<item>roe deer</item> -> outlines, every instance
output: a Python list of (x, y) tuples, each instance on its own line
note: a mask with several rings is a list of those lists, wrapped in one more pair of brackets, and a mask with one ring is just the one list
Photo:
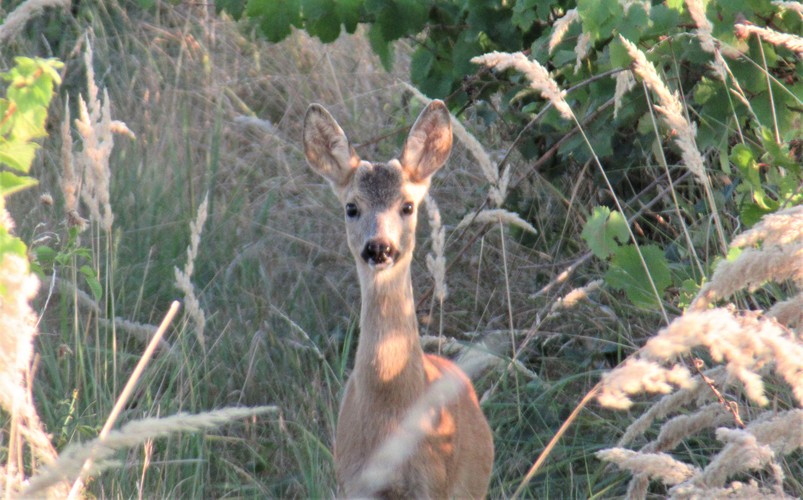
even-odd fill
[[(348, 246), (356, 261), (361, 291), (360, 331), (354, 370), (347, 382), (339, 413), (334, 450), (336, 474), (341, 494), (349, 497), (416, 498), (483, 498), (487, 492), (493, 461), (493, 443), (490, 428), (479, 406), (471, 381), (455, 364), (441, 357), (425, 354), (421, 348), (414, 303), (410, 268), (414, 246), (418, 207), (428, 191), (431, 177), (446, 161), (451, 151), (452, 139), (450, 116), (443, 102), (435, 99), (424, 109), (412, 128), (399, 158), (382, 164), (362, 161), (350, 145), (344, 132), (330, 114), (319, 104), (310, 104), (305, 117), (303, 139), (306, 158), (313, 169), (328, 180), (344, 208)], [(436, 403), (428, 405), (421, 414), (410, 413), (420, 439), (406, 444), (411, 449), (378, 490), (365, 486), (364, 476), (380, 446), (405, 423), (405, 418), (433, 384), (454, 380), (451, 398), (435, 396)]]

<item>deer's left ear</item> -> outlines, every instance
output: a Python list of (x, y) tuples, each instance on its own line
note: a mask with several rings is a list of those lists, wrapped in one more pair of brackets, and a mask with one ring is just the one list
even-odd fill
[(452, 143), (452, 135), (450, 115), (442, 100), (433, 100), (422, 112), (414, 124), (406, 141), (399, 161), (413, 182), (420, 182), (426, 180), (445, 164), (450, 154)]

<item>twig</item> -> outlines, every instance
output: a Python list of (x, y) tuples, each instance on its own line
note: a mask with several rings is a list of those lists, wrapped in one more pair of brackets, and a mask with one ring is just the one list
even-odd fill
[[(174, 300), (157, 331), (146, 348), (123, 389), (98, 436), (101, 440), (108, 436), (119, 415), (128, 401), (141, 375), (152, 356), (160, 340), (179, 309), (179, 302)], [(92, 464), (92, 460), (88, 459), (84, 464), (78, 477), (75, 481), (68, 496), (68, 500), (73, 500), (76, 498), (83, 487), (83, 480), (81, 476), (86, 472), (91, 469)]]

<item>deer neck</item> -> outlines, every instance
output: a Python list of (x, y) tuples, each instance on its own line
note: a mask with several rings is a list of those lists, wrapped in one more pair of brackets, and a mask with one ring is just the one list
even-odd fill
[(361, 306), (360, 333), (354, 371), (357, 382), (365, 392), (378, 393), (383, 398), (392, 398), (396, 404), (410, 403), (423, 391), (425, 382), (422, 350), (420, 344), (410, 271), (410, 259), (405, 259), (379, 275), (363, 268), (359, 270), (362, 302)]

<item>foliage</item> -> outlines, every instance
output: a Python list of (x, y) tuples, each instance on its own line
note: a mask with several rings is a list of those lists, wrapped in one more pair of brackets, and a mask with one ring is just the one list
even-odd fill
[[(631, 60), (618, 35), (640, 46), (682, 99), (696, 122), (696, 146), (718, 166), (709, 173), (721, 182), (714, 183), (715, 194), (706, 201), (693, 195), (684, 215), (699, 221), (728, 206), (736, 206), (744, 225), (751, 226), (764, 214), (802, 202), (803, 173), (799, 166), (803, 85), (803, 65), (791, 49), (740, 37), (734, 26), (737, 22), (765, 25), (781, 33), (799, 33), (803, 24), (797, 12), (781, 10), (768, 0), (743, 2), (713, 0), (701, 9), (711, 25), (689, 32), (698, 20), (683, 1), (646, 2), (541, 0), (494, 1), (490, 0), (431, 0), (424, 2), (405, 0), (307, 0), (238, 2), (229, 0), (217, 3), (219, 8), (254, 19), (269, 40), (279, 41), (290, 33), (290, 26), (303, 29), (329, 43), (342, 31), (353, 32), (358, 21), (370, 25), (369, 40), (387, 68), (392, 64), (392, 41), (410, 36), (416, 43), (411, 61), (410, 78), (426, 95), (448, 98), (453, 110), (474, 103), (474, 111), (512, 140), (526, 124), (530, 130), (516, 141), (519, 151), (527, 158), (538, 157), (558, 145), (556, 164), (580, 164), (590, 160), (592, 152), (602, 160), (617, 196), (633, 194), (662, 172), (649, 163), (671, 167), (677, 156), (669, 145), (674, 130), (653, 126), (654, 115), (643, 91), (624, 92), (616, 74), (627, 69)], [(469, 62), (472, 57), (493, 50), (509, 52), (523, 50), (547, 67), (562, 89), (570, 89), (566, 98), (586, 131), (592, 149), (577, 135), (570, 137), (574, 124), (562, 120), (554, 111), (546, 113), (535, 123), (529, 123), (545, 106), (520, 76), (480, 75), (466, 79), (478, 69)], [(711, 69), (712, 54), (702, 35), (718, 40), (715, 48), (727, 57), (727, 74)], [(655, 234), (646, 240), (665, 249), (674, 244), (665, 235)], [(597, 240), (596, 256), (606, 259), (611, 241)], [(498, 107), (491, 107), (482, 100), (499, 91), (505, 95)], [(608, 277), (628, 289), (615, 270)], [(612, 262), (625, 262), (623, 246), (621, 252)], [(688, 254), (677, 254), (673, 259), (687, 261)], [(667, 175), (678, 178), (676, 169)]]
[[(46, 111), (53, 95), (53, 87), (62, 81), (57, 70), (64, 65), (55, 59), (46, 59), (17, 57), (15, 66), (7, 72), (0, 74), (0, 78), (7, 83), (6, 98), (0, 98), (0, 162), (15, 171), (23, 174), (28, 173), (39, 145), (33, 140), (48, 136), (45, 130)], [(5, 196), (30, 186), (36, 182), (34, 179), (3, 170), (0, 174), (0, 195)]]
[[(15, 66), (5, 73), (0, 73), (0, 79), (7, 82), (6, 97), (0, 99), (0, 165), (6, 165), (10, 170), (0, 171), (0, 199), (36, 184), (36, 180), (23, 174), (28, 174), (39, 146), (34, 140), (47, 136), (45, 125), (47, 110), (54, 92), (54, 86), (60, 84), (61, 80), (57, 70), (64, 65), (55, 59), (46, 59), (17, 57)], [(14, 253), (22, 257), (26, 257), (26, 247), (20, 239), (10, 234), (7, 227), (0, 227), (0, 257), (7, 252)], [(0, 210), (4, 207), (3, 200), (0, 200)]]
[[(626, 221), (619, 211), (611, 211), (606, 207), (595, 207), (593, 215), (587, 222), (583, 230), (582, 235), (596, 257), (604, 260), (610, 258), (609, 268), (605, 276), (606, 283), (613, 288), (624, 291), (632, 302), (639, 307), (654, 308), (662, 297), (657, 297), (650, 284), (650, 276), (658, 292), (663, 292), (672, 282), (668, 264), (663, 251), (654, 244), (637, 248), (633, 243), (627, 243), (629, 239)], [(640, 251), (646, 265), (645, 269), (639, 256)]]

